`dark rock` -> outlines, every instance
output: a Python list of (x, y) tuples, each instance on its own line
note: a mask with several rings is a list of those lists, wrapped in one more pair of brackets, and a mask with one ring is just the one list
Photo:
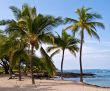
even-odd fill
[(33, 74), (34, 78), (39, 79), (44, 78), (49, 79), (51, 77), (47, 74), (49, 73), (35, 73)]
[[(63, 75), (63, 77), (69, 78), (76, 77), (80, 77), (80, 73), (76, 73), (68, 72), (64, 72)], [(83, 77), (93, 77), (97, 74), (88, 73), (83, 73)], [(61, 76), (61, 72), (57, 72), (56, 76)]]

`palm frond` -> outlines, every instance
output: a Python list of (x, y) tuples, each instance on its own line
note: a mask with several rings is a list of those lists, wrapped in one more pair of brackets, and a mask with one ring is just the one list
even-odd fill
[(53, 50), (59, 48), (56, 46), (50, 46), (48, 47), (47, 48), (47, 52), (51, 52)]
[(74, 19), (69, 18), (65, 18), (64, 20), (64, 24), (71, 23), (78, 23), (78, 21)]
[(68, 47), (68, 49), (76, 58), (76, 53), (77, 53), (79, 49), (76, 45), (76, 48), (75, 46), (73, 47)]
[(50, 56), (51, 59), (52, 57), (60, 52), (60, 49), (57, 49), (57, 50), (53, 52)]
[(10, 6), (10, 8), (12, 11), (14, 15), (17, 20), (21, 17), (21, 10), (14, 6)]
[(29, 61), (29, 56), (26, 51), (23, 50), (25, 49), (17, 49), (13, 54), (12, 61), (13, 66), (14, 65), (20, 61), (21, 60)]
[(14, 20), (0, 20), (0, 25), (6, 25), (12, 22)]
[(51, 77), (52, 76), (53, 77), (54, 76), (56, 72), (56, 68), (52, 61), (52, 60), (41, 46), (41, 49), (40, 50), (45, 62), (47, 70)]
[(50, 32), (45, 33), (47, 32), (44, 33), (44, 32), (38, 36), (38, 39), (41, 43), (54, 44), (54, 37), (52, 33)]
[(100, 38), (98, 34), (96, 32), (91, 29), (91, 33), (93, 37), (94, 36), (96, 39), (100, 40)]
[(103, 23), (99, 22), (88, 22), (90, 23), (96, 27), (98, 27), (104, 29), (105, 29), (105, 27)]

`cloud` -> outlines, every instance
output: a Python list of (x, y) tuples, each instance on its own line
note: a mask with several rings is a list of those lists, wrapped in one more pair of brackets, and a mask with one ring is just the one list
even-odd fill
[[(87, 41), (83, 46), (83, 56), (82, 54), (83, 60), (83, 68), (86, 69), (99, 69), (101, 68), (110, 69), (110, 66), (109, 68), (110, 64), (109, 60), (110, 58), (110, 42), (106, 41), (104, 42), (100, 42), (100, 43), (96, 41)], [(78, 53), (76, 59), (70, 52), (66, 50), (65, 52), (64, 65), (64, 69), (79, 69), (79, 55)], [(53, 59), (54, 63), (59, 70), (61, 65), (62, 52), (60, 52), (60, 53), (54, 56)], [(48, 47), (48, 45), (43, 45), (43, 46), (46, 50), (46, 47)], [(38, 55), (39, 55), (39, 53), (35, 53)]]

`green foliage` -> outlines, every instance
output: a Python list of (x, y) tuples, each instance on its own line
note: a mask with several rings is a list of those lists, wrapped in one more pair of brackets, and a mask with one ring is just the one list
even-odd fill
[(105, 25), (104, 27), (103, 23), (97, 21), (98, 19), (102, 19), (102, 16), (100, 14), (93, 12), (91, 12), (91, 8), (87, 8), (83, 7), (81, 8), (76, 10), (76, 14), (78, 15), (78, 19), (77, 20), (75, 19), (67, 18), (65, 19), (65, 23), (74, 23), (72, 25), (68, 26), (65, 30), (71, 29), (69, 30), (71, 30), (75, 33), (79, 31), (81, 33), (82, 30), (85, 31), (92, 37), (92, 36), (99, 40), (100, 39), (97, 33), (97, 28), (101, 29), (99, 28), (105, 29)]
[(52, 61), (52, 58), (50, 57), (49, 56), (43, 48), (42, 46), (40, 50), (42, 55), (42, 60), (45, 64), (44, 68), (45, 67), (46, 67), (46, 71), (50, 74), (49, 75), (53, 77), (54, 75), (55, 77), (56, 72), (56, 68)]
[(103, 24), (103, 23), (97, 21), (98, 19), (102, 19), (101, 15), (97, 14), (98, 13), (91, 12), (91, 8), (87, 8), (83, 7), (81, 8), (76, 10), (76, 14), (78, 15), (78, 19), (74, 19), (68, 18), (65, 19), (66, 22), (64, 23), (73, 23), (73, 24), (69, 26), (64, 30), (68, 30), (69, 29), (73, 31), (74, 37), (77, 31), (78, 32), (80, 33), (80, 42), (81, 40), (80, 45), (80, 54), (79, 52), (80, 56), (79, 54), (80, 68), (80, 74), (81, 72), (80, 77), (80, 81), (83, 82), (83, 77), (82, 62), (82, 48), (84, 41), (84, 35), (86, 31), (90, 37), (94, 37), (99, 40), (100, 40), (100, 39), (97, 33), (97, 28), (105, 29), (104, 25)]
[(3, 68), (1, 66), (0, 69), (0, 73), (4, 72)]
[[(64, 50), (67, 49), (72, 53), (73, 53), (75, 56), (77, 51), (78, 53), (78, 49), (79, 49), (77, 44), (80, 42), (80, 41), (73, 36), (72, 36), (68, 34), (67, 34), (63, 29), (62, 34), (61, 38), (59, 34), (56, 35), (58, 36), (54, 36), (54, 45), (53, 46), (49, 46), (47, 49), (48, 53), (49, 52), (53, 50), (58, 49)], [(56, 51), (55, 52), (55, 53), (60, 51), (58, 50)]]
[[(18, 9), (17, 7), (13, 6), (10, 7), (15, 17), (15, 20), (2, 20), (0, 21), (0, 25), (6, 25), (6, 27), (5, 31), (9, 36), (6, 37), (5, 43), (3, 43), (1, 48), (0, 51), (2, 56), (4, 55), (8, 55), (9, 58), (12, 63), (10, 64), (14, 65), (20, 61), (21, 60), (28, 60), (30, 55), (30, 51), (28, 56), (26, 52), (25, 49), (26, 48), (28, 47), (26, 46), (23, 47), (24, 40), (26, 44), (26, 45), (30, 45), (36, 49), (36, 51), (39, 47), (39, 44), (44, 43), (52, 43), (54, 42), (52, 33), (49, 31), (51, 30), (55, 27), (59, 26), (58, 25), (63, 23), (63, 21), (61, 17), (58, 17), (56, 18), (52, 16), (48, 15), (45, 16), (41, 14), (38, 14), (36, 9), (35, 7), (31, 7), (26, 4), (25, 3), (22, 7), (22, 9)], [(40, 61), (36, 60), (38, 62), (38, 66), (39, 65), (46, 63), (47, 65), (47, 63), (41, 60)], [(41, 59), (45, 60), (44, 59), (48, 57), (45, 56), (46, 57)], [(47, 69), (48, 68), (46, 64), (46, 71)], [(52, 72), (52, 70), (49, 70), (49, 72)], [(41, 68), (40, 65), (39, 67)], [(32, 48), (31, 50), (33, 50)], [(41, 53), (43, 53), (42, 51)], [(44, 56), (44, 54), (42, 55)]]
[[(56, 72), (56, 68), (54, 64), (53, 65), (52, 57), (56, 54), (60, 52), (61, 49), (63, 52), (67, 49), (73, 54), (76, 56), (76, 52), (77, 53), (79, 49), (78, 47), (78, 43), (80, 43), (80, 41), (76, 38), (75, 34), (78, 32), (82, 35), (82, 39), (81, 42), (83, 42), (84, 40), (84, 31), (86, 31), (91, 37), (93, 36), (98, 39), (100, 39), (97, 33), (97, 28), (101, 28), (103, 29), (105, 28), (102, 22), (97, 22), (97, 19), (102, 19), (102, 16), (94, 12), (91, 12), (91, 8), (87, 8), (83, 7), (81, 9), (77, 9), (75, 13), (78, 15), (78, 19), (65, 18), (65, 22), (63, 21), (61, 17), (52, 17), (54, 16), (40, 14), (38, 13), (36, 8), (34, 7), (30, 7), (29, 5), (25, 4), (24, 4), (21, 9), (18, 8), (14, 6), (11, 6), (10, 8), (14, 15), (15, 19), (11, 19), (3, 20), (0, 21), (0, 25), (5, 25), (6, 27), (4, 31), (0, 30), (0, 57), (8, 56), (9, 60), (10, 67), (16, 68), (17, 64), (21, 62), (21, 61), (25, 61), (24, 64), (26, 64), (25, 70), (29, 69), (29, 72), (31, 68), (34, 72), (48, 72), (49, 75), (53, 77), (54, 76)], [(51, 31), (54, 28), (64, 23), (65, 24), (69, 23), (73, 23), (73, 24), (69, 26), (64, 30), (62, 30), (62, 32), (61, 37), (57, 32), (57, 36), (54, 36)], [(53, 44), (47, 48), (47, 51), (50, 52), (53, 50), (56, 50), (49, 56), (47, 53), (43, 48), (41, 45), (42, 43)], [(40, 47), (40, 50), (42, 57), (40, 58), (34, 55), (34, 49), (37, 50), (39, 49)], [(73, 34), (73, 36), (67, 34), (65, 30), (69, 30), (68, 29), (72, 30)], [(29, 62), (30, 59), (30, 64), (32, 60), (32, 66), (34, 67), (30, 67)], [(27, 48), (30, 51), (28, 52), (27, 53)], [(0, 67), (0, 71), (2, 71), (1, 69)], [(62, 60), (63, 62), (63, 57)], [(30, 48), (31, 46), (31, 50)]]

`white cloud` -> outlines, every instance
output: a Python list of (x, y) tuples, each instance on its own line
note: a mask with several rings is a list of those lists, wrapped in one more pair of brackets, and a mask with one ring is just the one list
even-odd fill
[[(87, 41), (83, 46), (83, 68), (88, 69), (96, 68), (97, 69), (103, 68), (108, 69), (110, 69), (109, 64), (110, 66), (110, 60), (109, 62), (110, 56), (110, 42), (106, 41), (107, 42), (100, 42), (100, 43), (96, 41)], [(65, 53), (64, 64), (64, 69), (79, 69), (79, 53), (76, 58), (68, 51), (66, 49)], [(60, 52), (60, 53), (54, 56), (53, 59), (54, 63), (58, 69), (60, 69), (62, 54), (62, 52)], [(44, 49), (45, 48), (49, 45), (43, 45)], [(39, 54), (38, 52), (37, 54)]]

